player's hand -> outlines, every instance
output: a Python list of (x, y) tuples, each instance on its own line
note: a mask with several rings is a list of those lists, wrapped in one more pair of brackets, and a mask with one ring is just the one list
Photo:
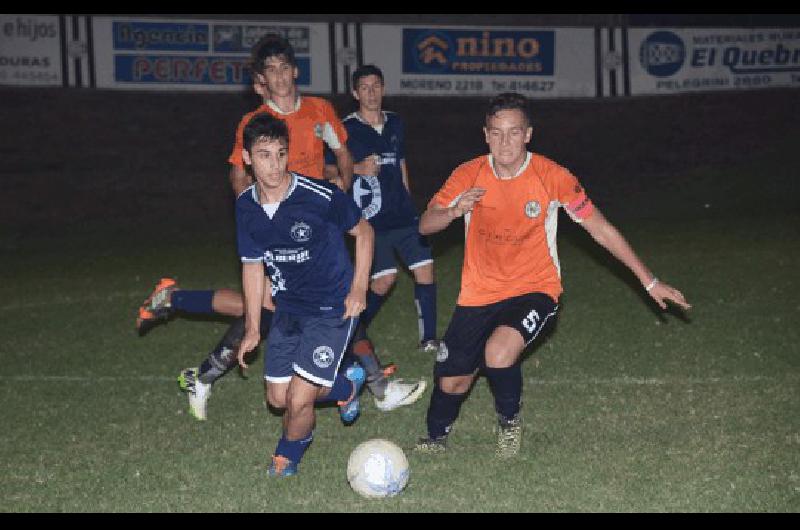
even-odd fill
[(474, 207), (483, 197), (486, 191), (485, 188), (473, 187), (462, 194), (458, 201), (454, 206), (455, 212), (457, 217), (463, 216), (467, 213), (471, 212)]
[(245, 355), (256, 348), (260, 341), (260, 335), (258, 331), (250, 332), (251, 331), (246, 331), (245, 335), (240, 344), (237, 353), (237, 358), (239, 366), (246, 370), (248, 366), (245, 361)]
[(380, 171), (380, 155), (374, 154), (369, 156), (354, 166), (354, 173), (365, 176), (377, 176)]
[(357, 317), (366, 307), (366, 290), (356, 289), (358, 290), (351, 290), (348, 294), (344, 301), (345, 309), (343, 320), (349, 318)]
[(659, 281), (648, 293), (659, 306), (662, 309), (667, 309), (667, 305), (665, 301), (669, 301), (679, 306), (685, 310), (689, 310), (692, 306), (685, 299), (682, 293), (668, 284)]

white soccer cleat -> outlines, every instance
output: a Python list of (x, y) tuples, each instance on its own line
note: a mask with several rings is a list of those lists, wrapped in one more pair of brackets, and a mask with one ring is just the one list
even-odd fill
[(440, 341), (436, 339), (430, 339), (420, 343), (419, 350), (424, 353), (438, 353)]
[(402, 406), (409, 405), (417, 401), (424, 392), (427, 386), (426, 380), (422, 379), (416, 382), (411, 383), (407, 383), (402, 379), (393, 379), (388, 382), (384, 395), (384, 399), (380, 400), (375, 398), (376, 405), (379, 410), (387, 412)]
[(199, 379), (195, 379), (192, 385), (187, 388), (187, 393), (189, 398), (190, 412), (196, 419), (203, 421), (207, 419), (207, 402), (210, 395), (212, 385), (203, 383)]

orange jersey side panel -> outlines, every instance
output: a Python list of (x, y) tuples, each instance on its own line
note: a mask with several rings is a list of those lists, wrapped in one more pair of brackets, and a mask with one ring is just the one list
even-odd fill
[(457, 304), (465, 306), (481, 306), (526, 293), (543, 292), (558, 300), (562, 290), (555, 237), (558, 207), (563, 205), (572, 218), (579, 222), (592, 214), (593, 206), (575, 177), (567, 169), (540, 155), (530, 154), (527, 166), (516, 178), (505, 180), (498, 179), (491, 166), (489, 156), (480, 157), (459, 166), (431, 200), (429, 205), (451, 206), (460, 194), (473, 187), (479, 187), (488, 190), (470, 214), (466, 232), (466, 240), (461, 289)]
[(302, 96), (299, 109), (292, 113), (282, 114), (265, 104), (244, 116), (237, 127), (235, 145), (228, 159), (230, 164), (244, 168), (241, 152), (243, 147), (243, 130), (250, 119), (257, 113), (266, 112), (286, 122), (289, 132), (288, 170), (318, 179), (324, 179), (324, 150), (323, 133), (327, 123), (333, 131), (342, 147), (346, 145), (347, 133), (331, 104), (322, 98)]

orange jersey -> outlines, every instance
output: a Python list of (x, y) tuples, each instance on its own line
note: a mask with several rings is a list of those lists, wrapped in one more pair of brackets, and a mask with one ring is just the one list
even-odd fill
[(466, 240), (461, 286), (458, 304), (464, 306), (483, 306), (526, 293), (543, 292), (557, 301), (562, 289), (556, 243), (558, 207), (562, 206), (575, 221), (580, 222), (592, 214), (594, 207), (576, 178), (566, 169), (543, 156), (528, 152), (527, 159), (516, 178), (501, 180), (494, 173), (491, 155), (486, 155), (465, 163), (456, 168), (440, 190), (434, 196), (428, 205), (452, 206), (462, 193), (473, 187), (485, 188), (486, 192), (465, 220)]
[(326, 100), (315, 97), (303, 96), (298, 99), (298, 104), (294, 112), (283, 113), (271, 102), (262, 105), (257, 109), (245, 115), (237, 127), (235, 144), (228, 161), (233, 165), (244, 168), (242, 156), (243, 140), (243, 130), (250, 119), (257, 113), (266, 112), (286, 122), (289, 132), (288, 170), (318, 179), (323, 179), (324, 157), (323, 141), (333, 149), (338, 149), (345, 145), (347, 140), (347, 133), (331, 104)]

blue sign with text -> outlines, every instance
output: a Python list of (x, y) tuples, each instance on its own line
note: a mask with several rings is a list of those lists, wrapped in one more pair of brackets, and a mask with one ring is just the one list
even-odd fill
[(534, 75), (549, 76), (555, 73), (555, 31), (460, 30), (403, 28), (403, 72), (414, 74), (457, 75)]

